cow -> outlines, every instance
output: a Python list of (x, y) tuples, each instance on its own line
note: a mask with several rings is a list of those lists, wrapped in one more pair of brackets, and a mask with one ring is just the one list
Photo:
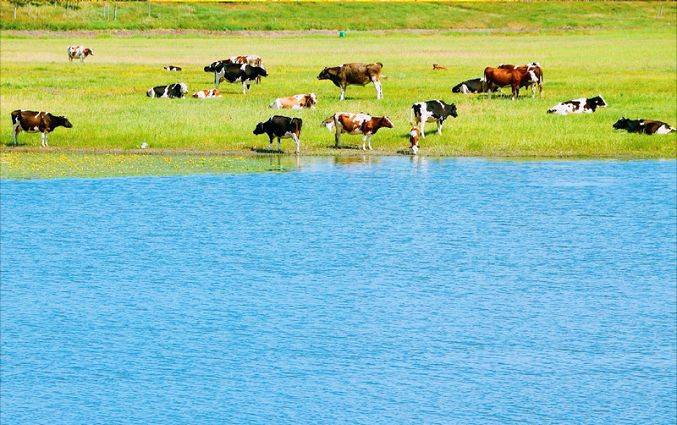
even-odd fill
[(346, 133), (353, 135), (362, 134), (363, 138), (362, 150), (366, 150), (367, 144), (369, 150), (372, 150), (371, 139), (377, 132), (381, 128), (393, 128), (393, 123), (387, 116), (377, 117), (373, 117), (367, 114), (361, 113), (336, 113), (326, 119), (321, 123), (330, 131), (335, 130), (335, 147), (339, 149), (341, 134)]
[(52, 132), (56, 128), (62, 126), (66, 128), (72, 128), (72, 124), (66, 117), (53, 115), (51, 113), (22, 110), (14, 110), (11, 114), (14, 136), (14, 144), (18, 146), (18, 132), (25, 131), (30, 133), (41, 132), (41, 144), (44, 148), (48, 146), (48, 133)]
[(375, 85), (378, 100), (383, 98), (382, 86), (380, 81), (383, 64), (379, 62), (370, 64), (354, 63), (345, 64), (335, 67), (325, 67), (320, 73), (317, 78), (319, 80), (331, 80), (336, 86), (340, 88), (340, 100), (345, 100), (345, 92), (348, 85), (359, 85), (363, 86), (371, 82)]
[(184, 83), (176, 83), (163, 86), (157, 86), (150, 89), (146, 92), (146, 96), (153, 98), (183, 98), (188, 91), (188, 86)]
[(75, 58), (80, 59), (81, 64), (87, 56), (93, 56), (93, 49), (85, 47), (81, 45), (77, 46), (69, 46), (67, 50), (69, 62), (72, 62)]
[(170, 72), (178, 72), (182, 71), (182, 68), (177, 66), (169, 65), (168, 66), (164, 66), (163, 69)]
[(193, 98), (196, 98), (203, 99), (221, 97), (221, 95), (219, 89), (205, 89), (197, 92), (192, 95)]
[(264, 122), (259, 122), (253, 132), (254, 135), (268, 134), (269, 139), (270, 149), (272, 149), (273, 138), (277, 138), (278, 144), (278, 150), (281, 150), (281, 138), (292, 138), (296, 146), (295, 151), (298, 155), (300, 151), (300, 136), (302, 125), (302, 118), (292, 118), (284, 116), (276, 115)]
[(450, 116), (455, 118), (458, 116), (456, 106), (453, 104), (447, 104), (443, 101), (439, 100), (430, 100), (423, 102), (419, 102), (412, 105), (412, 120), (413, 125), (419, 128), (422, 137), (425, 138), (425, 122), (433, 122), (433, 121), (437, 123), (437, 133), (441, 134), (444, 121)]
[(527, 88), (531, 87), (532, 91), (532, 97), (535, 97), (537, 87), (538, 88), (540, 97), (542, 96), (543, 84), (543, 72), (541, 66), (538, 62), (532, 62), (528, 64), (522, 65), (517, 67), (511, 64), (500, 64), (497, 68), (504, 69), (511, 69), (518, 68), (522, 70), (526, 70), (530, 74), (528, 78), (523, 79), (520, 88)]
[(597, 110), (595, 109), (607, 107), (607, 104), (601, 96), (596, 96), (591, 98), (580, 98), (562, 102), (547, 110), (547, 113), (561, 115), (588, 113), (592, 113)]
[(317, 102), (317, 96), (313, 93), (309, 93), (307, 94), (299, 94), (287, 97), (282, 98), (278, 98), (269, 105), (270, 108), (275, 109), (293, 109), (314, 108)]
[(418, 127), (414, 126), (415, 127), (412, 127), (409, 133), (410, 148), (413, 154), (416, 155), (418, 154), (419, 146), (419, 142), (421, 134), (421, 133)]
[(257, 66), (253, 66), (246, 64), (230, 64), (223, 61), (217, 61), (203, 68), (205, 72), (214, 72), (214, 83), (217, 88), (222, 79), (232, 83), (240, 82), (242, 85), (243, 94), (246, 94), (250, 89), (251, 83), (259, 77), (265, 77), (269, 75), (263, 67)]
[(448, 68), (446, 67), (435, 63), (435, 64), (432, 65), (433, 70), (447, 70)]
[(666, 123), (661, 121), (640, 119), (633, 120), (623, 117), (613, 124), (613, 128), (618, 130), (622, 129), (632, 133), (641, 133), (649, 135), (657, 134), (662, 135), (669, 134), (677, 130)]
[(469, 94), (474, 93), (494, 92), (499, 90), (499, 88), (493, 85), (483, 83), (482, 79), (476, 78), (461, 82), (452, 88), (452, 92), (455, 93)]
[[(239, 65), (247, 64), (251, 66), (263, 67), (262, 63), (262, 59), (260, 56), (252, 55), (235, 55), (237, 56), (232, 56), (224, 60), (225, 63), (230, 64), (241, 64)], [(256, 79), (256, 83), (259, 84), (261, 80), (260, 75)]]
[[(522, 87), (527, 87), (533, 84), (537, 85), (542, 88), (542, 71), (540, 80), (537, 74), (535, 63), (534, 66), (527, 66), (515, 67), (511, 65), (502, 65), (496, 68), (490, 67), (485, 68), (482, 81), (484, 85), (485, 89), (495, 86), (499, 87), (510, 86), (512, 91), (512, 99), (515, 100), (519, 95), (519, 89)], [(532, 90), (535, 97), (535, 89)]]

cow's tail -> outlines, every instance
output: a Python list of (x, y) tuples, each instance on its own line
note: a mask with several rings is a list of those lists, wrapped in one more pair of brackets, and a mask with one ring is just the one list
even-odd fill
[(336, 126), (336, 116), (335, 114), (323, 120), (322, 125), (326, 127), (328, 131), (333, 132)]

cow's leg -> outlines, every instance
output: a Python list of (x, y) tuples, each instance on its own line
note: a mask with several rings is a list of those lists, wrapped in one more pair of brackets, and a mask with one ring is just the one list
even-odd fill
[(372, 81), (375, 87), (377, 95), (377, 99), (383, 99), (382, 88), (380, 81), (375, 79), (372, 79)]
[(517, 96), (518, 98), (519, 90), (519, 86), (512, 85), (512, 100), (516, 100)]
[(422, 138), (425, 138), (425, 125), (427, 120), (427, 116), (426, 115), (422, 115), (419, 121), (419, 128), (421, 135)]
[(14, 144), (16, 146), (18, 146), (18, 134), (21, 130), (20, 124), (18, 122), (14, 125), (13, 129), (14, 135), (13, 134)]
[(48, 145), (47, 137), (47, 133), (46, 132), (42, 132), (41, 135), (41, 143), (42, 147), (47, 147)]
[(335, 139), (335, 147), (338, 148), (339, 148), (340, 144), (340, 137), (341, 133), (339, 128), (338, 127), (341, 124), (337, 124), (337, 130), (336, 128)]
[(281, 146), (281, 138), (279, 137), (277, 137), (278, 147), (277, 151), (278, 150), (280, 152), (282, 151)]
[(298, 154), (300, 153), (300, 140), (298, 136), (294, 133), (292, 133), (291, 136), (296, 146), (295, 153)]
[(272, 151), (273, 150), (272, 146), (274, 137), (271, 135), (269, 135), (269, 151)]
[(345, 100), (345, 96), (346, 88), (345, 86), (341, 86), (340, 89), (340, 99), (338, 100), (342, 101)]
[(439, 135), (443, 134), (442, 133), (443, 120), (437, 120), (437, 134)]
[(370, 150), (372, 150), (371, 141), (371, 139), (372, 135), (368, 135), (367, 137), (366, 135), (366, 139), (369, 151)]

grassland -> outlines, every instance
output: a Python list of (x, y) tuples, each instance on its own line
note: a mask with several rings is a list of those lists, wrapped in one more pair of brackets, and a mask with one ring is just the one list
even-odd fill
[(401, 2), (384, 4), (379, 2), (269, 2), (230, 3), (151, 3), (149, 15), (148, 2), (101, 1), (87, 2), (65, 1), (59, 2), (76, 7), (66, 8), (53, 4), (31, 5), (15, 9), (8, 1), (0, 1), (0, 28), (18, 30), (99, 30), (122, 29), (142, 30), (155, 29), (254, 30), (289, 30), (334, 29), (363, 30), (415, 28), (442, 29), (477, 29), (534, 31), (560, 29), (628, 29), (674, 25), (675, 2), (580, 2), (534, 1), (515, 3), (493, 2)]

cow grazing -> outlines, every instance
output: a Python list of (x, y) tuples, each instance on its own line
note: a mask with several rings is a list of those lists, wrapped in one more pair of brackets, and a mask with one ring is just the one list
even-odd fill
[(62, 126), (66, 128), (72, 128), (72, 125), (66, 117), (53, 115), (51, 113), (31, 111), (14, 110), (11, 114), (14, 136), (14, 144), (18, 146), (18, 132), (25, 131), (30, 133), (41, 132), (41, 144), (44, 148), (48, 146), (48, 133), (52, 132), (56, 128)]
[(455, 93), (469, 94), (476, 93), (494, 92), (499, 90), (499, 88), (493, 85), (483, 83), (482, 79), (477, 78), (464, 81), (458, 84), (452, 88), (452, 92)]
[(84, 59), (88, 56), (93, 56), (93, 50), (83, 46), (80, 45), (76, 46), (69, 46), (67, 50), (69, 62), (71, 62), (75, 59), (80, 59), (81, 62), (84, 62)]
[(293, 109), (314, 108), (317, 103), (317, 97), (313, 92), (308, 94), (299, 94), (287, 97), (282, 98), (278, 98), (269, 105), (270, 108), (277, 109)]
[(361, 113), (337, 113), (324, 120), (322, 124), (330, 131), (335, 131), (335, 146), (340, 148), (340, 142), (341, 134), (345, 133), (353, 135), (362, 134), (363, 138), (362, 150), (366, 150), (367, 144), (369, 150), (372, 150), (371, 139), (377, 132), (381, 128), (393, 128), (393, 123), (387, 116), (379, 117), (373, 117), (367, 114)]
[(432, 64), (433, 70), (447, 70), (448, 68), (444, 66), (437, 64)]
[(658, 134), (660, 135), (669, 134), (677, 130), (666, 123), (661, 121), (640, 119), (634, 120), (623, 117), (613, 125), (613, 129), (622, 129), (632, 133), (641, 133), (649, 135)]
[(177, 83), (164, 86), (157, 86), (150, 89), (146, 92), (146, 96), (153, 98), (183, 98), (188, 91), (188, 86), (184, 83)]
[(379, 62), (371, 64), (353, 63), (346, 64), (336, 67), (325, 67), (322, 72), (317, 76), (318, 80), (331, 80), (336, 86), (340, 88), (340, 100), (345, 100), (345, 92), (348, 85), (359, 85), (363, 86), (371, 82), (375, 85), (378, 100), (383, 98), (382, 86), (380, 81), (383, 64)]
[(423, 102), (419, 102), (412, 105), (412, 117), (413, 125), (419, 128), (422, 137), (425, 138), (425, 122), (437, 122), (437, 133), (441, 134), (444, 121), (450, 116), (456, 118), (457, 116), (457, 110), (455, 104), (447, 104), (443, 101), (439, 100), (431, 100)]
[(231, 83), (241, 82), (244, 95), (250, 90), (251, 83), (259, 77), (264, 77), (268, 76), (267, 72), (263, 67), (257, 66), (253, 66), (246, 64), (231, 64), (224, 61), (217, 61), (203, 68), (205, 72), (214, 72), (214, 83), (217, 88), (221, 80), (225, 80)]
[[(528, 87), (534, 85), (538, 86), (542, 91), (542, 71), (540, 71), (541, 78), (538, 77), (536, 65), (540, 70), (540, 66), (535, 63), (528, 66), (515, 67), (512, 65), (501, 65), (497, 68), (489, 67), (485, 68), (484, 72), (484, 76), (482, 80), (485, 88), (489, 88), (493, 86), (501, 87), (510, 86), (512, 90), (512, 99), (515, 100), (519, 95), (519, 89), (522, 87)], [(535, 88), (532, 88), (532, 91), (535, 97)]]
[(412, 127), (409, 133), (410, 148), (412, 152), (414, 155), (418, 154), (419, 146), (419, 142), (421, 134), (421, 133), (418, 127), (414, 126), (415, 127)]
[(178, 72), (182, 71), (182, 68), (177, 66), (169, 65), (168, 66), (164, 66), (163, 69), (170, 72)]
[(300, 151), (300, 136), (302, 125), (302, 119), (298, 118), (292, 118), (284, 116), (276, 115), (264, 122), (259, 122), (253, 132), (254, 135), (268, 134), (270, 147), (272, 149), (273, 138), (277, 138), (278, 144), (278, 150), (281, 150), (281, 138), (292, 138), (296, 146), (295, 151), (298, 155)]
[(510, 69), (519, 68), (519, 69), (527, 72), (529, 78), (524, 78), (521, 83), (520, 88), (531, 88), (532, 92), (532, 97), (535, 97), (537, 87), (538, 88), (540, 97), (542, 96), (543, 84), (543, 72), (539, 62), (532, 62), (528, 64), (517, 66), (517, 67), (511, 64), (501, 64), (497, 67), (500, 69)]
[(197, 92), (192, 95), (193, 98), (196, 98), (203, 99), (221, 97), (220, 91), (217, 89), (205, 89)]
[(586, 113), (591, 113), (595, 112), (597, 108), (607, 107), (607, 104), (601, 96), (596, 96), (591, 98), (581, 98), (562, 102), (548, 109), (547, 113), (562, 115)]

